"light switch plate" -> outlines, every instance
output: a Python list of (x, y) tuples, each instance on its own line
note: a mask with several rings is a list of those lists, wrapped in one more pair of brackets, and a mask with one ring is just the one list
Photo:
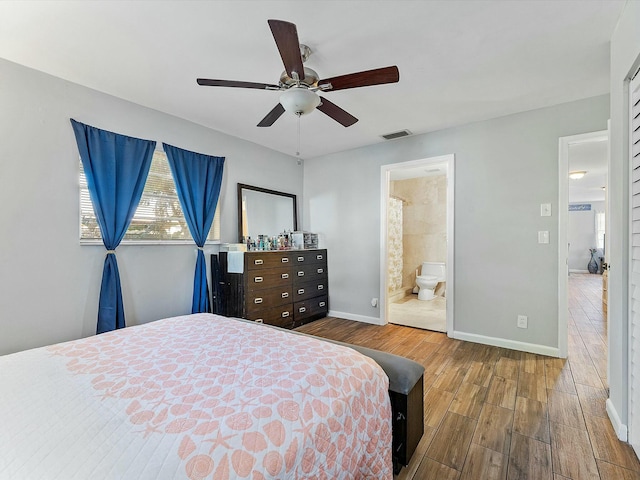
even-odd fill
[(549, 231), (538, 231), (538, 243), (541, 244), (549, 244)]
[(544, 216), (543, 217), (547, 216), (551, 216), (551, 203), (544, 203), (540, 205), (540, 216)]

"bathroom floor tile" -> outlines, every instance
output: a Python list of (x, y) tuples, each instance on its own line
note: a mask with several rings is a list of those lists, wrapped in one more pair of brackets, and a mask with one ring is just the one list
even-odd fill
[(388, 312), (390, 323), (399, 324), (436, 331), (446, 332), (446, 299), (443, 297), (437, 297), (431, 300), (426, 301), (418, 300), (417, 295), (412, 294), (396, 302), (390, 304)]

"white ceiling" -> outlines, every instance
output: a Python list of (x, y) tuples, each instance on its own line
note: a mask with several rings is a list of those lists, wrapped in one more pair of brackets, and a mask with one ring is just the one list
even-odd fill
[(602, 187), (606, 186), (607, 182), (608, 164), (608, 144), (606, 136), (603, 139), (573, 144), (569, 144), (569, 162), (568, 160), (569, 171), (586, 171), (585, 176), (580, 179), (568, 179), (569, 185), (569, 201), (573, 203), (601, 201), (605, 201), (605, 192)]
[(286, 113), (269, 129), (254, 126), (276, 105), (280, 92), (197, 86), (196, 77), (277, 83), (283, 67), (266, 20), (272, 18), (296, 23), (300, 40), (315, 51), (305, 65), (316, 70), (322, 78), (392, 65), (399, 66), (400, 83), (325, 93), (326, 97), (361, 120), (347, 129), (318, 111), (301, 118), (301, 157), (308, 158), (384, 141), (379, 136), (406, 128), (417, 134), (601, 94), (609, 92), (609, 40), (625, 0), (347, 1), (307, 0), (287, 1), (0, 1), (0, 57), (292, 155), (296, 152), (296, 117)]
[(425, 177), (447, 175), (447, 163), (443, 162), (415, 167), (407, 168), (401, 167), (392, 169), (391, 168), (389, 178), (393, 181)]

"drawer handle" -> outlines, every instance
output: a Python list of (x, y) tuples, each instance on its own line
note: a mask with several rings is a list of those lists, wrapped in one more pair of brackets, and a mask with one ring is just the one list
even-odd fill
[(318, 290), (322, 290), (324, 289), (324, 285), (320, 284), (317, 286)]
[(304, 276), (305, 272), (304, 274), (304, 271), (299, 271), (298, 270), (297, 275), (300, 277)]
[(281, 273), (281, 278), (283, 279), (287, 279), (289, 278), (289, 274), (287, 273), (283, 273), (282, 275)]
[(262, 265), (264, 263), (263, 259), (255, 259), (254, 262), (255, 265)]
[(318, 268), (317, 271), (318, 274), (321, 274), (325, 271), (321, 268)]
[(289, 317), (290, 313), (287, 311), (284, 312), (283, 311), (281, 315), (282, 317), (283, 318)]
[(323, 255), (322, 254), (318, 254), (316, 258), (318, 259), (316, 260), (321, 260), (323, 259)]
[(259, 283), (263, 282), (263, 277), (257, 276), (259, 277), (254, 277), (254, 281), (255, 283)]
[(304, 289), (300, 289), (296, 292), (301, 295), (304, 294), (305, 290)]
[(287, 292), (283, 292), (281, 295), (282, 298), (287, 298), (289, 297), (289, 293)]
[(299, 262), (303, 262), (305, 258), (303, 257), (305, 256), (299, 256), (298, 258), (297, 256), (297, 261)]
[(254, 321), (257, 323), (264, 323), (264, 320), (261, 318), (257, 319)]
[(257, 304), (261, 304), (263, 302), (263, 298), (259, 297), (258, 297), (254, 299), (254, 303)]
[(284, 257), (281, 260), (282, 263), (288, 263), (289, 259), (290, 258)]
[(306, 311), (306, 307), (300, 307), (299, 309), (299, 313), (304, 313)]
[(326, 302), (323, 301), (319, 303), (320, 308), (321, 307), (325, 307), (326, 303)]

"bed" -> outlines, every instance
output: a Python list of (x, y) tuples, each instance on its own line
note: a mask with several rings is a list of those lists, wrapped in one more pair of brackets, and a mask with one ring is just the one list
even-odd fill
[(0, 478), (23, 479), (174, 479), (276, 478), (323, 479), (392, 479), (391, 416), (387, 376), (374, 361), (348, 347), (212, 314), (197, 314), (165, 319), (87, 338), (0, 357)]

